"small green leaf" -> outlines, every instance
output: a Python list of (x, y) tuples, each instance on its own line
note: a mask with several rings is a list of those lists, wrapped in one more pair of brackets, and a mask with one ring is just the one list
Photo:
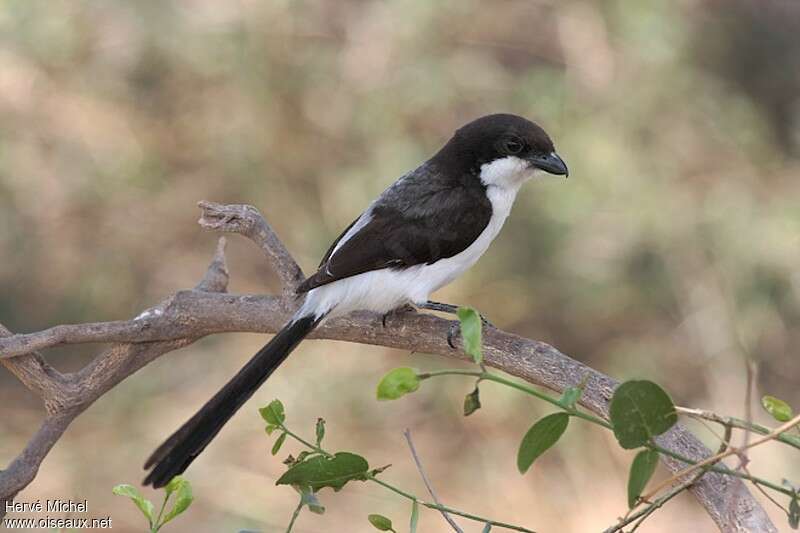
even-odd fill
[(410, 520), (410, 533), (416, 533), (417, 531), (419, 516), (419, 507), (418, 502), (415, 498), (412, 503), (412, 508)]
[(417, 374), (413, 369), (406, 367), (400, 367), (392, 370), (383, 377), (379, 383), (377, 389), (377, 400), (393, 400), (415, 391), (419, 388), (420, 380)]
[(379, 531), (394, 531), (391, 520), (384, 516), (377, 514), (370, 514), (368, 517), (369, 522)]
[(520, 473), (524, 474), (538, 457), (556, 443), (567, 428), (569, 420), (569, 415), (562, 412), (552, 414), (544, 417), (535, 423), (528, 431), (523, 438), (518, 452), (517, 461), (517, 465)]
[(193, 496), (191, 486), (187, 479), (177, 476), (170, 481), (168, 486), (172, 485), (170, 493), (174, 492), (176, 496), (175, 502), (170, 510), (164, 517), (161, 524), (165, 524), (184, 512), (191, 504), (193, 500)]
[(274, 456), (279, 452), (286, 439), (287, 435), (284, 431), (276, 440), (271, 450), (271, 454)]
[(490, 533), (490, 532), (492, 528), (492, 524), (488, 523), (487, 523), (484, 528), (483, 527), (482, 533)]
[(325, 420), (321, 418), (318, 418), (316, 424), (315, 430), (316, 436), (316, 443), (319, 448), (325, 435)]
[(476, 411), (481, 408), (481, 404), (479, 394), (479, 389), (477, 385), (476, 385), (475, 389), (470, 393), (465, 396), (464, 403), (464, 416), (468, 416)]
[(154, 507), (151, 501), (145, 499), (135, 487), (129, 484), (120, 484), (112, 488), (113, 494), (123, 496), (130, 498), (148, 520), (151, 528), (153, 524)]
[(180, 488), (181, 484), (184, 482), (184, 478), (178, 474), (172, 478), (164, 488), (167, 497)]
[(773, 396), (767, 395), (762, 397), (761, 403), (764, 409), (776, 420), (782, 422), (787, 422), (793, 418), (793, 410), (786, 402)]
[(480, 314), (474, 309), (470, 307), (459, 307), (457, 313), (460, 323), (460, 328), (465, 352), (472, 357), (473, 361), (477, 364), (481, 364), (483, 360), (482, 349), (482, 322)]
[(677, 414), (673, 403), (668, 394), (661, 387), (650, 381), (638, 380), (624, 382), (615, 391), (610, 404), (609, 414), (615, 436), (622, 447), (626, 449), (635, 449), (648, 443), (650, 439), (667, 431), (677, 422)]
[(636, 504), (643, 491), (653, 474), (658, 463), (659, 456), (658, 452), (651, 450), (643, 450), (638, 453), (633, 460), (629, 474), (628, 485), (628, 506), (632, 509)]
[(798, 501), (798, 496), (799, 495), (795, 494), (790, 503), (789, 508), (789, 524), (792, 529), (797, 529), (800, 525), (800, 504)]
[(259, 412), (263, 419), (271, 426), (281, 426), (285, 420), (285, 413), (283, 404), (278, 399), (274, 400), (268, 405), (259, 409)]
[(330, 487), (337, 491), (341, 489), (346, 483), (352, 480), (365, 480), (368, 472), (369, 466), (366, 460), (361, 456), (347, 452), (338, 452), (332, 457), (328, 456), (316, 455), (292, 466), (277, 480), (276, 485), (297, 485), (308, 486), (315, 493), (325, 487)]

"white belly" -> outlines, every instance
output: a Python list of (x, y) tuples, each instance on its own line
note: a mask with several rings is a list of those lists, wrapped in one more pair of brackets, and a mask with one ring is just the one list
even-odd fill
[(297, 316), (303, 316), (313, 313), (318, 316), (331, 312), (329, 316), (341, 315), (356, 310), (367, 310), (380, 313), (385, 313), (407, 303), (420, 304), (428, 300), (431, 293), (453, 281), (480, 258), (497, 235), (509, 214), (520, 185), (509, 187), (490, 185), (487, 189), (487, 195), (492, 205), (492, 215), (486, 228), (469, 247), (455, 256), (437, 261), (431, 265), (423, 264), (401, 269), (384, 269), (363, 273), (318, 287), (308, 292), (304, 303)]

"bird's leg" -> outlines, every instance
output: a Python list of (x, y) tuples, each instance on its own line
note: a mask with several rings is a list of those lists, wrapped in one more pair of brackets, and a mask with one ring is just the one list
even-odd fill
[(424, 303), (417, 306), (423, 309), (442, 312), (450, 314), (457, 314), (458, 306), (451, 304), (432, 301), (429, 300)]
[[(442, 312), (455, 315), (457, 314), (458, 306), (451, 304), (432, 301), (428, 301), (416, 307), (423, 309)], [(454, 349), (456, 348), (452, 340), (460, 333), (460, 323), (456, 320), (450, 327), (448, 332), (447, 341), (449, 346)], [(484, 327), (494, 328), (494, 325), (481, 314), (480, 315), (481, 320)]]
[(383, 314), (381, 321), (384, 328), (386, 327), (387, 323), (387, 318), (412, 312), (416, 312), (415, 308), (409, 304), (404, 304)]
[[(455, 315), (457, 314), (458, 306), (452, 304), (430, 301), (424, 303), (416, 306), (423, 309), (442, 312)], [(484, 326), (493, 328), (495, 327), (484, 315), (480, 314), (481, 320)]]

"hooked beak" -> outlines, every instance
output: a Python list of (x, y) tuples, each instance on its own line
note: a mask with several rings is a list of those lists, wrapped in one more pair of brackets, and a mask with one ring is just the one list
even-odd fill
[(544, 155), (533, 155), (528, 158), (531, 166), (538, 168), (546, 172), (556, 175), (564, 175), (568, 178), (569, 172), (566, 163), (554, 152)]

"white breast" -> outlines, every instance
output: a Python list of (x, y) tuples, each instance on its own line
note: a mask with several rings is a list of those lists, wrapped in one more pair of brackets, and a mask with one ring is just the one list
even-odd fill
[[(318, 287), (308, 292), (304, 303), (297, 315), (304, 316), (313, 313), (318, 317), (329, 312), (331, 317), (357, 310), (368, 310), (380, 313), (385, 313), (407, 303), (421, 304), (428, 300), (431, 293), (451, 282), (471, 266), (482, 256), (499, 232), (510, 212), (517, 193), (521, 185), (534, 174), (525, 162), (515, 157), (509, 157), (481, 166), (481, 180), (487, 187), (487, 196), (492, 206), (492, 215), (486, 228), (470, 246), (455, 256), (437, 261), (429, 265), (417, 265), (403, 269), (384, 269), (363, 273)], [(341, 240), (351, 237), (358, 224)]]

